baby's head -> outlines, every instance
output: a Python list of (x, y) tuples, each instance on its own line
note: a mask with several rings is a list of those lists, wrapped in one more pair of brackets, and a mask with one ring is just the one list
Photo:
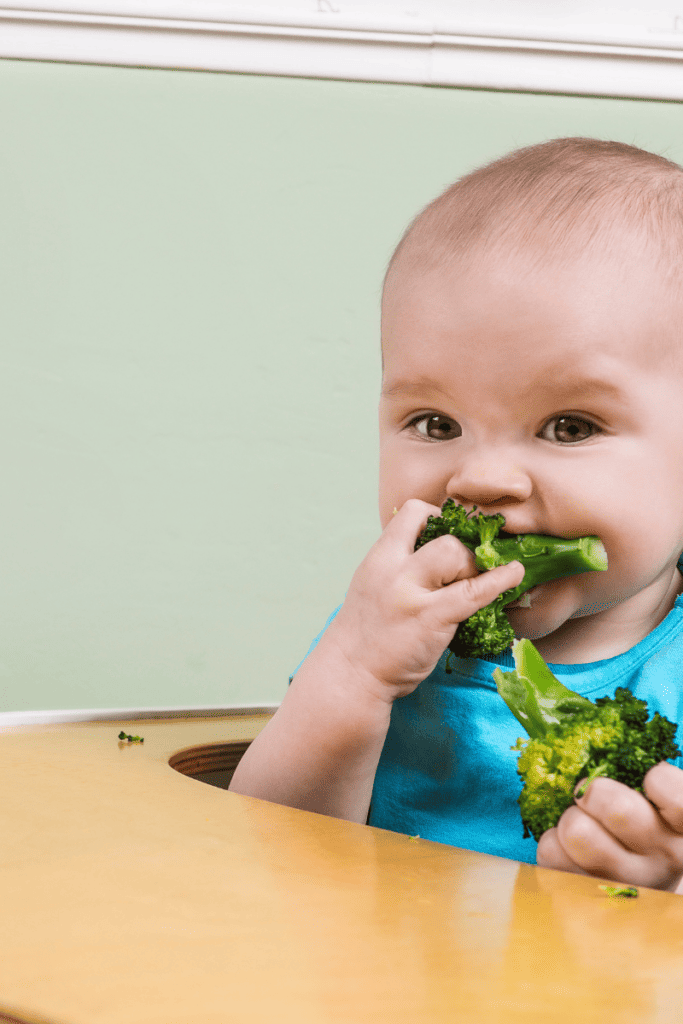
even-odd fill
[[(568, 536), (598, 534), (608, 550), (610, 571), (547, 583), (535, 609), (511, 611), (512, 626), (534, 639), (564, 628), (569, 618), (608, 622), (613, 633), (623, 602), (638, 602), (645, 616), (681, 582), (674, 565), (683, 547), (683, 169), (663, 158), (623, 144), (586, 139), (562, 139), (518, 151), (459, 180), (417, 216), (397, 247), (386, 276), (382, 313), (383, 372), (380, 497), (382, 523), (410, 496), (440, 505), (448, 496), (489, 513), (503, 512), (510, 532), (534, 532)], [(644, 544), (640, 526), (648, 517), (656, 517), (657, 529)]]
[(679, 282), (683, 243), (683, 169), (667, 159), (629, 145), (586, 138), (559, 139), (517, 150), (459, 179), (419, 213), (404, 234), (390, 261), (385, 287), (388, 291), (398, 279), (456, 265), (469, 266), (474, 260), (508, 262), (521, 258), (531, 267), (544, 268), (549, 261), (563, 266), (587, 257), (623, 260), (622, 244), (627, 237), (640, 245), (629, 257), (636, 265), (652, 257), (663, 279)]

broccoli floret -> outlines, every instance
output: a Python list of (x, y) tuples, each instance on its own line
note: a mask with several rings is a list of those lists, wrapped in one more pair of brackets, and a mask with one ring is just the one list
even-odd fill
[(503, 608), (504, 603), (502, 595), (493, 602), (477, 612), (459, 625), (454, 638), (450, 645), (450, 651), (460, 657), (479, 657), (484, 654), (497, 654), (511, 646), (516, 637)]
[(461, 657), (476, 657), (501, 653), (513, 643), (515, 636), (504, 609), (509, 604), (536, 585), (558, 578), (588, 571), (607, 569), (607, 556), (601, 541), (593, 536), (569, 539), (533, 534), (502, 534), (506, 518), (500, 514), (489, 516), (476, 512), (476, 505), (470, 512), (452, 499), (447, 499), (441, 510), (441, 516), (430, 516), (415, 545), (415, 549), (441, 535), (453, 534), (474, 553), (477, 568), (482, 571), (517, 560), (525, 567), (525, 576), (518, 586), (503, 593), (492, 602), (459, 625), (450, 647), (451, 652)]
[(520, 750), (516, 769), (524, 784), (519, 800), (524, 836), (533, 835), (536, 840), (548, 829), (555, 826), (564, 812), (574, 801), (574, 791), (580, 780), (586, 778), (584, 789), (599, 775), (612, 778), (642, 793), (644, 776), (655, 764), (682, 755), (674, 740), (678, 726), (657, 713), (648, 721), (647, 702), (637, 698), (626, 688), (618, 687), (613, 698), (605, 696), (593, 702), (566, 688), (551, 672), (530, 640), (524, 639), (513, 644), (514, 672), (504, 672), (497, 667), (492, 673), (499, 693), (528, 734), (527, 740), (520, 738), (512, 749)]

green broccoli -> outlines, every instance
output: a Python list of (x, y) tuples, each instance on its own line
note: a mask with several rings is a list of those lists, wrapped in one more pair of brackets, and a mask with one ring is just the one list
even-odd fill
[(639, 893), (637, 888), (632, 886), (621, 886), (599, 885), (598, 888), (605, 892), (609, 897), (622, 897), (633, 898), (638, 897)]
[(566, 688), (552, 673), (530, 640), (523, 639), (513, 644), (515, 671), (505, 672), (498, 668), (492, 673), (500, 695), (528, 734), (529, 739), (519, 739), (514, 748), (520, 751), (516, 769), (524, 783), (519, 802), (525, 838), (532, 834), (537, 841), (547, 829), (555, 826), (566, 809), (573, 804), (575, 788), (581, 779), (587, 779), (582, 791), (599, 775), (612, 778), (642, 793), (644, 776), (655, 764), (682, 755), (674, 741), (677, 726), (657, 713), (648, 721), (647, 702), (634, 697), (625, 687), (617, 687), (614, 698), (602, 697), (593, 702)]
[(121, 741), (128, 741), (128, 743), (133, 743), (135, 742), (144, 743), (144, 738), (136, 735), (127, 734), (122, 730), (118, 735), (118, 739)]
[(569, 539), (533, 534), (502, 534), (506, 518), (500, 514), (489, 516), (476, 512), (476, 505), (470, 512), (452, 499), (447, 499), (441, 510), (441, 516), (430, 516), (415, 545), (415, 549), (443, 534), (453, 534), (474, 553), (477, 568), (483, 571), (517, 560), (525, 567), (525, 576), (518, 586), (504, 592), (491, 603), (460, 624), (450, 646), (451, 652), (461, 657), (480, 657), (487, 654), (497, 654), (509, 647), (516, 638), (503, 608), (536, 585), (558, 578), (590, 571), (607, 569), (607, 556), (600, 538), (592, 536)]

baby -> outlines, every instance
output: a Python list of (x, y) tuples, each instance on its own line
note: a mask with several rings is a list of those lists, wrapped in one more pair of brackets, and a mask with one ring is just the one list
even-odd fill
[(683, 770), (663, 762), (645, 776), (647, 798), (610, 779), (598, 778), (538, 843), (523, 836), (514, 750), (520, 727), (497, 693), (492, 674), (496, 665), (513, 668), (510, 652), (485, 659), (451, 658), (452, 674), (445, 674), (445, 655), (459, 624), (523, 578), (518, 561), (478, 574), (468, 548), (446, 535), (414, 551), (416, 537), (447, 498), (506, 518), (506, 531), (571, 537), (598, 535), (607, 549), (609, 570), (555, 580), (530, 590), (531, 606), (507, 609), (516, 636), (530, 638), (561, 682), (593, 700), (625, 685), (672, 721), (683, 722), (683, 378), (683, 169), (665, 159), (626, 145), (589, 139), (560, 139), (518, 151), (460, 179), (416, 217), (394, 253), (385, 280), (382, 311), (383, 380), (380, 407), (380, 512), (383, 532), (354, 575), (346, 597), (294, 676), (282, 705), (239, 763), (230, 788), (237, 793), (540, 865), (683, 893)]

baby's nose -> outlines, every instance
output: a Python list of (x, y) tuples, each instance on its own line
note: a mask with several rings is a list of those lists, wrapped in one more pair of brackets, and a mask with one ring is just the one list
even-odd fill
[(533, 485), (529, 473), (513, 461), (502, 456), (494, 458), (470, 458), (464, 460), (453, 474), (447, 485), (447, 496), (467, 506), (474, 504), (480, 507), (527, 500), (533, 492)]

